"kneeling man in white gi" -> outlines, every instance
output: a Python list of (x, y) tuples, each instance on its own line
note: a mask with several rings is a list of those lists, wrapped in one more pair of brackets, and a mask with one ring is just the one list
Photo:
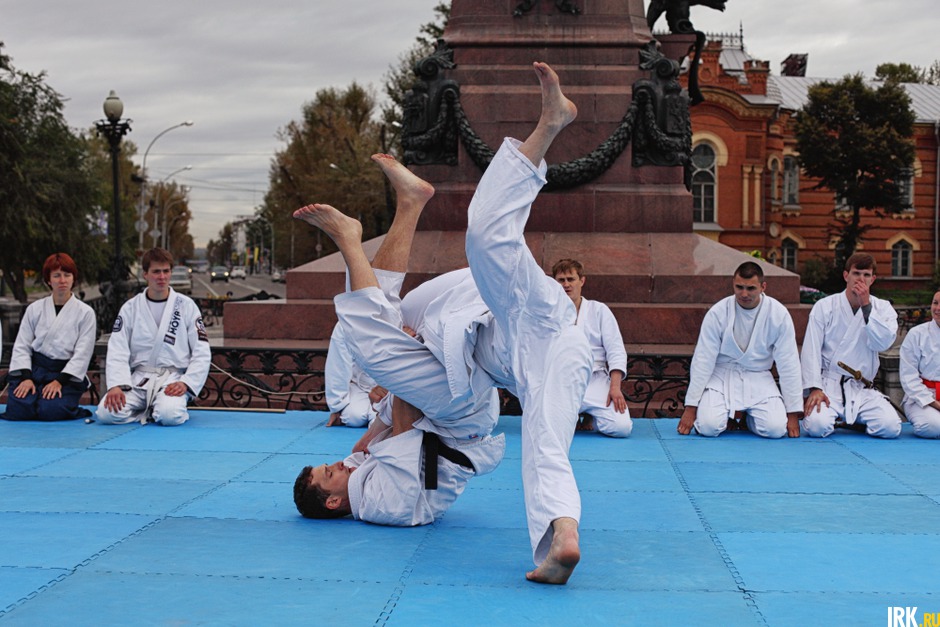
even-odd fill
[[(862, 425), (870, 436), (895, 439), (901, 432), (900, 417), (885, 396), (871, 386), (879, 367), (879, 352), (889, 349), (895, 340), (898, 328), (896, 312), (889, 303), (870, 294), (870, 287), (875, 279), (875, 262), (871, 255), (856, 252), (846, 260), (843, 273), (847, 290), (819, 300), (812, 308), (802, 349), (801, 360), (805, 404), (803, 428), (811, 437), (825, 437), (832, 433), (839, 419), (847, 425)], [(852, 369), (859, 377), (849, 373), (840, 363)]]
[(933, 295), (931, 306), (932, 320), (913, 327), (904, 338), (900, 351), (900, 382), (905, 393), (903, 408), (916, 436), (924, 438), (940, 438), (940, 291)]
[(324, 371), (324, 382), (326, 403), (330, 411), (330, 416), (326, 424), (327, 427), (342, 425), (349, 427), (367, 427), (375, 417), (374, 405), (381, 401), (388, 392), (378, 384), (355, 363), (347, 345), (347, 340), (341, 325), (337, 323), (331, 335)]
[[(745, 428), (738, 421), (742, 416), (749, 431), (766, 438), (800, 437), (799, 414), (802, 408), (802, 393), (799, 358), (792, 319), (788, 311), (779, 301), (765, 294), (766, 284), (760, 264), (747, 261), (738, 267), (733, 276), (734, 295), (721, 300), (708, 311), (703, 322), (691, 363), (690, 382), (685, 399), (685, 407), (677, 429), (680, 434), (689, 434), (693, 427), (700, 435), (714, 437), (729, 429)], [(770, 367), (775, 363), (780, 381), (779, 389), (773, 378)]]
[(176, 292), (168, 286), (173, 260), (169, 252), (159, 247), (145, 252), (141, 261), (148, 288), (123, 304), (115, 323), (108, 343), (106, 366), (106, 378), (109, 389), (97, 408), (97, 421), (108, 424), (143, 423), (152, 422), (166, 426), (180, 425), (188, 420), (187, 402), (198, 395), (205, 383), (211, 362), (211, 354), (207, 335), (198, 307), (192, 299)]
[(594, 431), (612, 437), (628, 437), (632, 431), (632, 422), (621, 387), (627, 372), (627, 355), (619, 326), (610, 308), (604, 303), (584, 298), (581, 293), (586, 280), (583, 264), (573, 259), (561, 259), (552, 266), (551, 274), (562, 287), (575, 306), (577, 314), (577, 326), (587, 337), (593, 356), (593, 371), (579, 411), (582, 416), (578, 424), (578, 431)]

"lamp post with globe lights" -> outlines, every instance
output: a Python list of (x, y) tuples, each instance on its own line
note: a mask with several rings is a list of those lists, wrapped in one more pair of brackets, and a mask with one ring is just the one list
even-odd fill
[(126, 296), (127, 288), (126, 282), (128, 271), (123, 252), (120, 197), (119, 192), (120, 171), (119, 166), (120, 145), (123, 138), (131, 129), (131, 120), (122, 120), (123, 103), (112, 89), (104, 102), (103, 108), (106, 119), (95, 122), (97, 132), (108, 141), (112, 163), (113, 209), (112, 227), (110, 233), (114, 249), (111, 265), (111, 295), (110, 304), (113, 309), (113, 316), (109, 322), (115, 317)]

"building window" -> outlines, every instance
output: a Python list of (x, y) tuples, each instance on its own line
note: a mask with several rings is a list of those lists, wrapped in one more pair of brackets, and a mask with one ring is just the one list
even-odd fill
[(790, 238), (784, 238), (781, 243), (781, 267), (792, 272), (796, 272), (797, 264), (797, 252), (799, 247), (797, 242)]
[(693, 172), (692, 179), (693, 209), (693, 221), (714, 223), (716, 219), (715, 205), (716, 193), (716, 155), (714, 150), (709, 144), (701, 143), (694, 148), (692, 155)]
[(770, 205), (776, 205), (780, 204), (780, 163), (777, 159), (773, 159), (770, 163), (770, 183)]
[(913, 170), (909, 168), (905, 168), (898, 176), (897, 184), (899, 189), (899, 194), (901, 198), (901, 203), (905, 211), (914, 211), (914, 174)]
[(790, 156), (784, 157), (783, 174), (783, 201), (784, 205), (796, 206), (799, 205), (799, 169), (796, 158)]
[(903, 239), (891, 246), (891, 254), (892, 276), (897, 277), (908, 277), (912, 276), (912, 252), (913, 248), (911, 244)]

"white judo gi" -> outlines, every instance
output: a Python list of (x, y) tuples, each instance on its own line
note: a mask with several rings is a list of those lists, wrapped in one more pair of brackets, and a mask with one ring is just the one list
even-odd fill
[(32, 368), (32, 357), (34, 352), (55, 360), (68, 360), (62, 371), (78, 381), (84, 380), (94, 349), (96, 337), (96, 319), (92, 308), (74, 296), (70, 297), (57, 315), (52, 295), (31, 303), (26, 309), (12, 351), (9, 372)]
[[(704, 318), (691, 363), (690, 381), (685, 400), (685, 405), (697, 407), (695, 429), (700, 435), (714, 437), (726, 430), (728, 421), (738, 411), (745, 412), (748, 429), (761, 437), (778, 438), (787, 436), (787, 412), (801, 412), (803, 408), (800, 364), (792, 318), (784, 305), (766, 294), (762, 294), (749, 338), (743, 350), (735, 338), (734, 328), (736, 317), (743, 313), (734, 296), (728, 296), (711, 307)], [(780, 385), (779, 389), (770, 370), (776, 364)]]
[(929, 404), (938, 400), (938, 390), (940, 379), (940, 327), (932, 320), (912, 328), (903, 340), (900, 350), (900, 382), (905, 394), (903, 405), (906, 417), (913, 427), (915, 435), (925, 438), (940, 438), (940, 412)]
[(340, 421), (345, 425), (351, 427), (367, 427), (375, 415), (369, 395), (376, 384), (354, 361), (348, 347), (341, 325), (337, 324), (332, 332), (324, 372), (325, 397), (330, 413), (339, 413)]
[(625, 380), (627, 372), (627, 356), (619, 326), (612, 312), (606, 304), (582, 297), (580, 307), (577, 313), (577, 326), (587, 337), (593, 355), (593, 370), (579, 413), (587, 413), (593, 417), (595, 428), (602, 434), (614, 437), (628, 437), (632, 430), (632, 421), (628, 412), (620, 413), (615, 410), (612, 403), (608, 405), (608, 400), (611, 382), (610, 372), (617, 370), (621, 371)]
[[(189, 418), (186, 406), (190, 398), (198, 396), (207, 378), (211, 361), (211, 354), (208, 339), (199, 309), (193, 300), (171, 289), (159, 325), (155, 321), (147, 301), (146, 292), (142, 292), (129, 300), (122, 306), (109, 339), (106, 366), (107, 385), (109, 389), (118, 386), (125, 388), (126, 403), (122, 410), (114, 413), (105, 408), (103, 398), (97, 409), (98, 420), (103, 423), (120, 424), (138, 421), (145, 424), (150, 417), (156, 423), (164, 425), (180, 425)], [(185, 383), (191, 392), (178, 396), (168, 396), (162, 391), (167, 385), (177, 381)]]
[(508, 359), (496, 352), (476, 353), (477, 361), (498, 381), (518, 397), (522, 407), (522, 457), (523, 483), (529, 534), (536, 566), (544, 562), (553, 538), (552, 521), (565, 516), (580, 521), (581, 502), (568, 454), (583, 397), (592, 372), (592, 354), (585, 335), (575, 327), (576, 309), (562, 287), (537, 264), (524, 240), (524, 229), (534, 200), (546, 181), (546, 163), (533, 164), (518, 150), (519, 142), (507, 137), (482, 177), (469, 207), (466, 252), (473, 278), (497, 324), (481, 327), (478, 347), (495, 347), (508, 352)]
[(888, 400), (877, 390), (867, 388), (837, 365), (840, 361), (859, 372), (868, 380), (874, 380), (879, 367), (879, 352), (886, 350), (893, 344), (898, 329), (896, 312), (887, 301), (871, 296), (871, 310), (867, 324), (861, 309), (853, 313), (845, 291), (819, 300), (812, 308), (802, 348), (801, 363), (804, 394), (808, 394), (811, 388), (821, 388), (829, 398), (830, 406), (823, 404), (820, 411), (813, 410), (802, 419), (803, 427), (807, 434), (814, 437), (825, 437), (832, 433), (837, 418), (842, 418), (848, 424), (863, 423), (869, 435), (886, 438), (896, 438), (901, 432), (900, 418)]

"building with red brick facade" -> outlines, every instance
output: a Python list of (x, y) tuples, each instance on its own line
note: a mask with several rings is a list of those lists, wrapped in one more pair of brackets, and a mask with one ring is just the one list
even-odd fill
[[(759, 251), (762, 257), (784, 268), (803, 273), (811, 260), (832, 263), (836, 239), (832, 232), (838, 201), (830, 191), (813, 189), (816, 183), (799, 170), (792, 118), (806, 102), (809, 86), (827, 79), (771, 75), (768, 62), (752, 59), (745, 51), (741, 35), (713, 37), (704, 50), (699, 71), (700, 85), (706, 101), (692, 108), (694, 225), (695, 232), (742, 251)], [(873, 225), (858, 248), (875, 256), (882, 289), (928, 287), (938, 258), (938, 214), (940, 195), (938, 180), (940, 121), (940, 85), (904, 84), (915, 112), (916, 159), (912, 170), (903, 174), (911, 208), (899, 215), (880, 218), (873, 212), (862, 210), (863, 224)]]

